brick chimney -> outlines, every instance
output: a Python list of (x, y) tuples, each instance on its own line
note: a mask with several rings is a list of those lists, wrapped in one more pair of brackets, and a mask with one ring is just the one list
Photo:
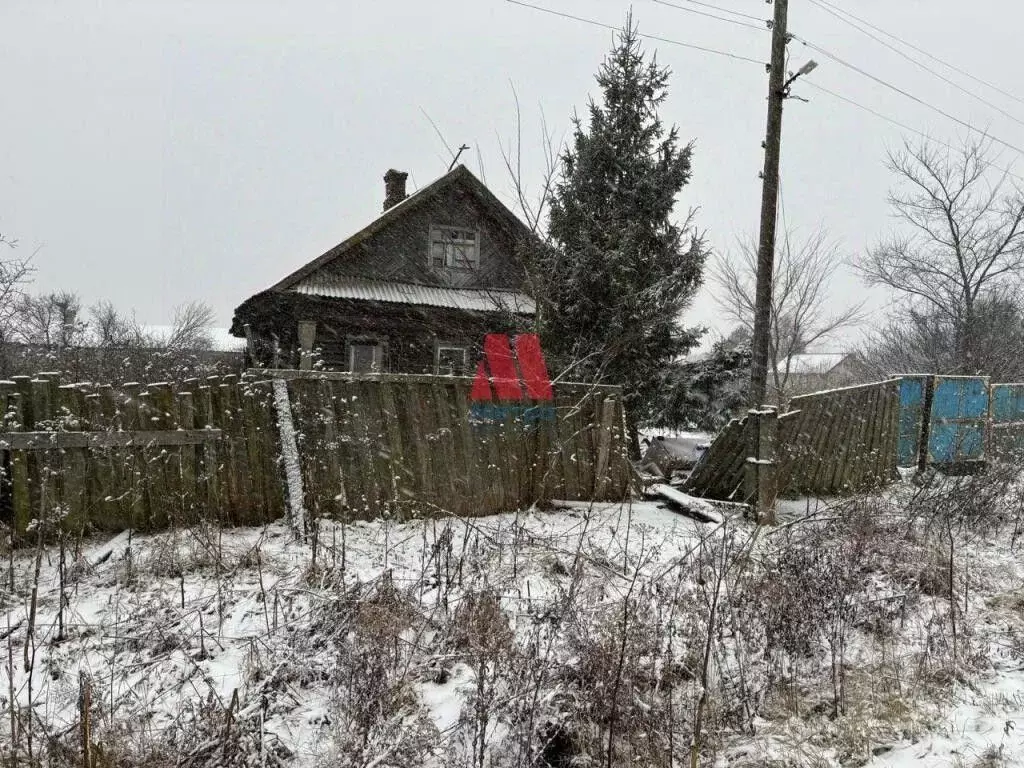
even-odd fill
[(385, 211), (407, 198), (406, 189), (406, 181), (408, 177), (408, 173), (390, 169), (384, 174), (385, 188), (385, 199), (383, 207)]

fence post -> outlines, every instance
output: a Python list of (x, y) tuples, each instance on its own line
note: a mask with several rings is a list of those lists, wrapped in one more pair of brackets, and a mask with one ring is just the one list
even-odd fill
[(93, 764), (92, 755), (92, 737), (90, 717), (91, 701), (91, 683), (85, 671), (79, 671), (79, 725), (82, 755), (82, 762), (83, 768), (92, 768)]
[(922, 405), (922, 417), (920, 443), (917, 461), (917, 469), (920, 473), (926, 470), (929, 463), (929, 452), (931, 437), (931, 413), (937, 376), (929, 376), (925, 378)]
[(775, 525), (776, 519), (777, 477), (776, 454), (778, 427), (778, 416), (775, 408), (765, 407), (761, 409), (749, 411), (747, 419), (748, 431), (748, 446), (745, 467), (745, 499), (752, 505), (757, 523), (761, 525)]

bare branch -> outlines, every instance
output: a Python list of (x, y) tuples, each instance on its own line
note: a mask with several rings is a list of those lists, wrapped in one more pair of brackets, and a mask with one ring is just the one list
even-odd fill
[(424, 109), (420, 106), (420, 110), (431, 126), (438, 138), (447, 150), (452, 161), (454, 161), (457, 156), (445, 139), (436, 123)]
[[(889, 167), (897, 182), (889, 198), (895, 217), (907, 230), (881, 241), (856, 264), (869, 284), (885, 286), (909, 298), (919, 320), (925, 313), (950, 326), (946, 328), (958, 338), (960, 364), (951, 372), (968, 373), (979, 370), (980, 337), (977, 322), (978, 301), (1020, 288), (1024, 267), (1024, 195), (1010, 184), (1007, 172), (993, 173), (991, 141), (966, 139), (957, 152), (943, 151), (926, 140), (915, 145), (907, 141), (899, 151), (889, 153)], [(920, 335), (932, 334), (904, 310), (903, 320)]]
[[(776, 394), (780, 401), (786, 398), (790, 375), (790, 362), (793, 356), (849, 327), (855, 326), (863, 320), (863, 303), (829, 312), (828, 286), (844, 259), (823, 228), (798, 241), (792, 231), (785, 232), (777, 249), (770, 326), (769, 362), (773, 371)], [(754, 311), (757, 244), (750, 238), (739, 241), (733, 251), (717, 257), (710, 267), (709, 275), (719, 289), (718, 302), (722, 309), (745, 329), (752, 329)]]

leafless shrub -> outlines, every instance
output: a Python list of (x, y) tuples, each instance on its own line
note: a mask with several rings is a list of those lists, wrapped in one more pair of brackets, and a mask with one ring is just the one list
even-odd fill
[(672, 690), (665, 676), (675, 673), (675, 668), (664, 669), (659, 662), (663, 651), (663, 639), (658, 630), (657, 611), (650, 592), (642, 588), (632, 596), (590, 612), (579, 614), (567, 628), (566, 646), (574, 662), (561, 670), (560, 678), (567, 691), (566, 708), (558, 724), (565, 739), (571, 740), (579, 751), (578, 759), (590, 760), (596, 763), (668, 765), (667, 736), (670, 725), (667, 690)]
[(926, 531), (945, 534), (948, 527), (965, 534), (982, 535), (999, 529), (1008, 523), (1017, 524), (1022, 506), (1021, 468), (1011, 464), (993, 464), (976, 473), (964, 476), (948, 477), (938, 473), (926, 476), (914, 494), (907, 500), (906, 509), (908, 520), (923, 527)]
[(237, 691), (226, 707), (212, 696), (188, 702), (181, 717), (188, 723), (188, 727), (177, 729), (168, 747), (177, 752), (173, 764), (185, 768), (245, 767), (257, 764), (277, 768), (285, 766), (293, 755), (274, 735), (265, 732), (259, 708), (250, 707), (241, 712)]
[(121, 313), (109, 302), (100, 302), (85, 310), (78, 294), (62, 291), (33, 296), (18, 290), (10, 299), (9, 320), (0, 336), (0, 362), (6, 375), (33, 374), (41, 370), (58, 371), (71, 380), (97, 382), (174, 380), (230, 372), (240, 364), (229, 353), (213, 353), (211, 331), (215, 317), (211, 308), (203, 303), (191, 302), (175, 307), (174, 322), (167, 332), (156, 332), (141, 325), (133, 315)]
[(464, 596), (454, 612), (450, 641), (455, 651), (463, 651), (495, 657), (511, 649), (513, 639), (507, 616), (502, 609), (499, 598), (491, 591), (469, 592)]
[(836, 508), (834, 517), (819, 523), (812, 522), (782, 530), (773, 540), (773, 552), (764, 558), (759, 582), (742, 598), (753, 628), (762, 627), (770, 662), (769, 684), (798, 695), (794, 688), (801, 673), (826, 658), (831, 690), (830, 703), (833, 716), (843, 714), (847, 704), (846, 661), (850, 638), (857, 631), (866, 631), (877, 637), (891, 636), (906, 606), (905, 596), (900, 593), (896, 563), (904, 556), (893, 543), (893, 524), (879, 515), (879, 505), (871, 500), (858, 500)]

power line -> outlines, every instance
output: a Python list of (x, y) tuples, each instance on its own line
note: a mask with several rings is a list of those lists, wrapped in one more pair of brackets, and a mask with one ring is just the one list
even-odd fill
[[(816, 83), (809, 79), (805, 79), (802, 83), (872, 115), (901, 129), (914, 134), (928, 141), (941, 145), (954, 152), (961, 151), (961, 149), (945, 141), (936, 138), (918, 129), (912, 127), (881, 112)], [(985, 164), (998, 170), (1024, 183), (1024, 178), (1018, 175), (1009, 169), (986, 160)]]
[(702, 7), (761, 23), (766, 27), (770, 27), (770, 22), (762, 17), (741, 12), (730, 9), (717, 5), (697, 0), (681, 0), (689, 4)]
[[(636, 32), (639, 37), (725, 57), (736, 60), (753, 63), (762, 66), (767, 64), (761, 60), (730, 52), (653, 35)], [(531, 9), (567, 19), (617, 32), (621, 31), (621, 27), (535, 5), (519, 0), (506, 0), (507, 3)]]
[(827, 0), (819, 0), (824, 4), (846, 15), (871, 29), (884, 35), (944, 66), (1004, 96), (1024, 105), (1023, 99), (941, 58), (914, 44), (867, 21), (844, 9), (839, 8)]
[(901, 95), (945, 117), (970, 131), (981, 135), (1024, 156), (1024, 149), (977, 128), (966, 121), (883, 79), (845, 60), (828, 50), (796, 35), (790, 35), (793, 39), (818, 52), (835, 62), (871, 80), (876, 83)]
[[(761, 24), (759, 25), (738, 19), (729, 18), (704, 11), (694, 9), (663, 0), (652, 0), (654, 3), (692, 14), (698, 15), (704, 17), (709, 18), (760, 31), (767, 31), (770, 27), (766, 20), (760, 20)], [(723, 12), (730, 13), (730, 11), (706, 4), (696, 2), (696, 0), (683, 0), (698, 5), (714, 8)]]
[[(1000, 113), (1004, 116), (1023, 126), (1024, 122), (1011, 113), (933, 69), (926, 64), (911, 56), (896, 46), (879, 37), (855, 22), (840, 15), (846, 11), (838, 12), (829, 5), (826, 0), (807, 0), (812, 4), (820, 8), (842, 22), (850, 26), (876, 42), (965, 94)], [(654, 0), (659, 3), (662, 0)]]

